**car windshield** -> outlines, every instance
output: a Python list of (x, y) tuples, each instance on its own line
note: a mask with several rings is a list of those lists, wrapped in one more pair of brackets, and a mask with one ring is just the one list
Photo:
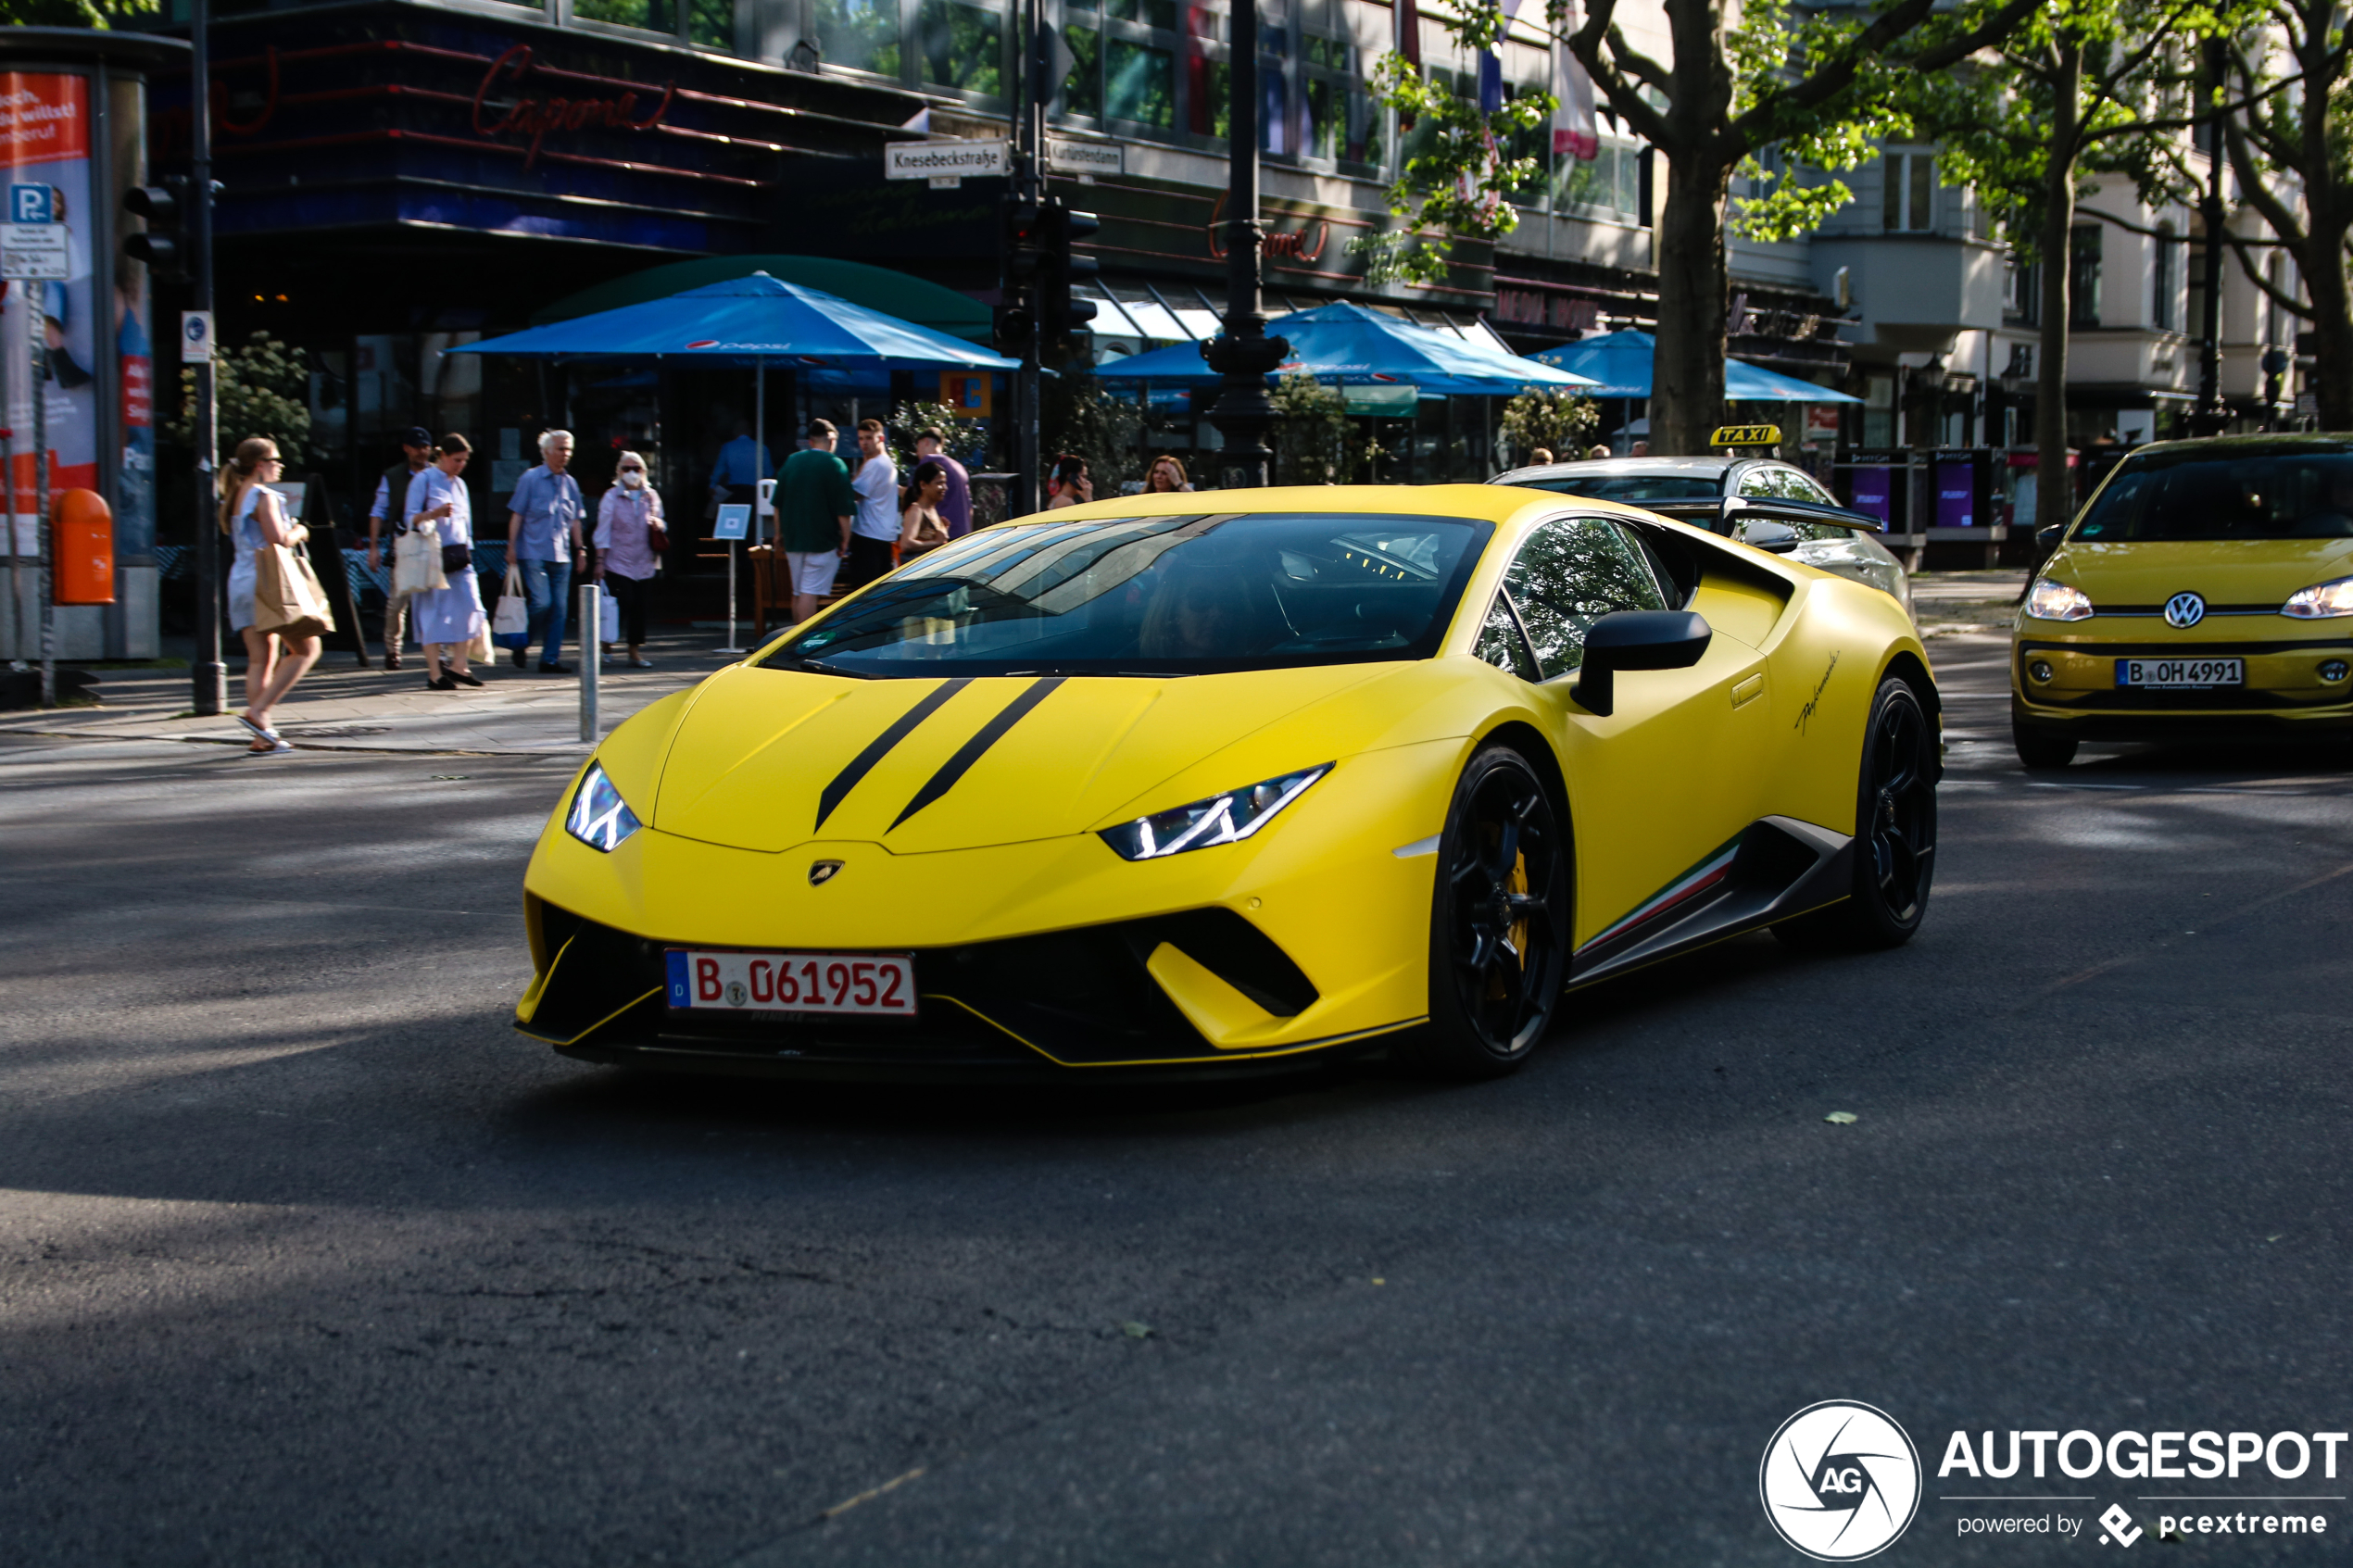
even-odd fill
[(1573, 473), (1533, 477), (1511, 481), (1515, 486), (1536, 488), (1589, 498), (1636, 504), (1654, 501), (1713, 499), (1720, 494), (1720, 476), (1682, 472), (1636, 473)]
[(1346, 514), (1193, 515), (1002, 525), (970, 534), (905, 568), (764, 657), (766, 666), (873, 677), (1041, 673), (1176, 675), (1430, 657), (1435, 651), (1492, 524), (1455, 518)]
[(2090, 544), (2353, 537), (2353, 449), (2302, 445), (2290, 448), (2153, 452), (2130, 458), (2101, 492), (2072, 537)]

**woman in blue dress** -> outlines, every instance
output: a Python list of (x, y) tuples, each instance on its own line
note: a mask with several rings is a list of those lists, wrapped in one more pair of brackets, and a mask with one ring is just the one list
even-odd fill
[(219, 524), (235, 546), (229, 587), (231, 623), (245, 644), (247, 708), (237, 721), (252, 735), (251, 755), (289, 754), (294, 748), (279, 735), (271, 722), (273, 709), (319, 659), (323, 646), (318, 636), (290, 638), (256, 629), (257, 552), (270, 546), (296, 546), (308, 538), (308, 529), (287, 520), (279, 495), (267, 483), (278, 478), (283, 467), (273, 442), (259, 436), (243, 441), (220, 474)]
[[(424, 648), (428, 688), (445, 691), (484, 684), (469, 671), (469, 646), (488, 629), (474, 570), (468, 566), (448, 573), (446, 588), (414, 595), (409, 601), (412, 623)], [(442, 439), (432, 462), (412, 478), (404, 506), (410, 526), (433, 521), (443, 547), (472, 544), (470, 496), (462, 477), (472, 449), (463, 435), (452, 433)]]

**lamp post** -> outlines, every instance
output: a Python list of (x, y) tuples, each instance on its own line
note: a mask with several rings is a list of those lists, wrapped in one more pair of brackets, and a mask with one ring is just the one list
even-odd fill
[[(194, 362), (192, 437), (195, 451), (195, 646), (192, 665), (192, 709), (199, 716), (218, 716), (226, 709), (225, 666), (222, 661), (218, 528), (213, 487), (218, 448), (214, 353), (219, 334), (213, 332), (206, 357)], [(191, 176), (188, 188), (193, 309), (209, 314), (214, 308), (212, 239), (212, 184), (209, 141), (208, 0), (191, 0)]]
[(1229, 191), (1227, 207), (1228, 295), (1223, 332), (1202, 347), (1204, 358), (1221, 376), (1217, 399), (1209, 417), (1224, 437), (1226, 470), (1240, 469), (1244, 486), (1266, 486), (1272, 454), (1265, 443), (1276, 415), (1264, 381), (1290, 352), (1287, 340), (1267, 337), (1261, 296), (1259, 199), (1258, 72), (1257, 18), (1254, 5), (1243, 0), (1231, 7), (1229, 147)]

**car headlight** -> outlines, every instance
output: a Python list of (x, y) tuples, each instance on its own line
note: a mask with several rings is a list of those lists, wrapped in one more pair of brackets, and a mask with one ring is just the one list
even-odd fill
[(1154, 859), (1248, 838), (1331, 769), (1329, 762), (1101, 830), (1101, 837), (1126, 860)]
[(592, 762), (578, 786), (565, 819), (565, 830), (573, 837), (598, 850), (610, 853), (641, 827), (640, 822), (599, 764)]
[(2070, 621), (2091, 618), (2095, 612), (2093, 603), (2083, 592), (2074, 586), (2044, 578), (2035, 583), (2026, 601), (2025, 611), (2029, 617), (2051, 621)]
[(2353, 577), (2347, 577), (2306, 587), (2294, 594), (2282, 608), (2281, 614), (2294, 618), (2314, 619), (2353, 616)]

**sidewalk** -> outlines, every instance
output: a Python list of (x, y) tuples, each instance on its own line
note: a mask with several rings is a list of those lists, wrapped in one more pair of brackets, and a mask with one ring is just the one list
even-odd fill
[[(504, 652), (492, 666), (474, 665), (485, 686), (446, 693), (425, 688), (422, 654), (409, 653), (399, 672), (359, 667), (349, 651), (328, 651), (276, 712), (276, 728), (296, 748), (411, 753), (533, 754), (585, 752), (579, 727), (579, 649), (566, 649), (576, 673), (561, 677), (516, 669)], [(245, 746), (251, 737), (227, 714), (207, 720), (189, 716), (191, 678), (186, 669), (98, 669), (100, 707), (0, 713), (0, 733), (81, 739), (164, 740)], [(724, 642), (721, 632), (681, 629), (660, 631), (645, 647), (654, 671), (631, 671), (606, 664), (599, 684), (599, 731), (607, 734), (636, 711), (734, 660), (714, 651)], [(229, 659), (229, 710), (243, 709), (243, 658)], [(749, 625), (740, 625), (739, 644), (749, 647)]]

